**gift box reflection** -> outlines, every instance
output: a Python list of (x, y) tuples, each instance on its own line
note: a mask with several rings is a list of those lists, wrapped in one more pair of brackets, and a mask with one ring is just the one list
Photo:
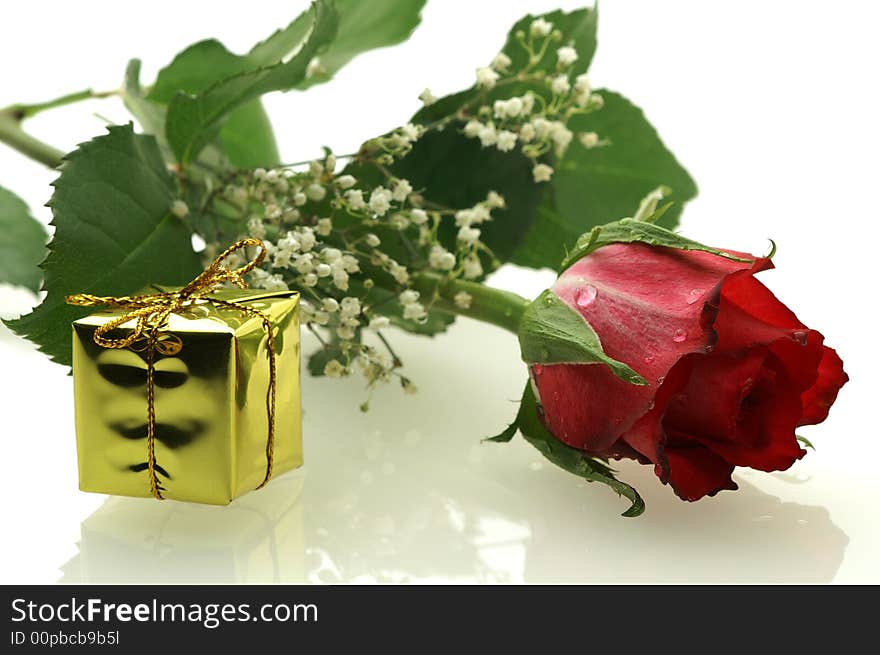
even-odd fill
[(303, 481), (300, 472), (291, 472), (260, 491), (237, 500), (229, 508), (182, 503), (160, 503), (140, 499), (110, 498), (82, 523), (79, 554), (63, 566), (62, 583), (112, 583), (123, 581), (133, 583), (191, 582), (196, 583), (254, 583), (301, 582), (303, 578), (303, 510), (301, 500)]
[[(261, 484), (267, 467), (266, 445), (268, 422), (266, 392), (269, 381), (265, 332), (260, 321), (208, 302), (171, 316), (160, 337), (155, 358), (154, 386), (156, 471), (161, 493), (168, 498), (223, 505)], [(110, 349), (97, 346), (92, 338), (97, 327), (118, 316), (119, 312), (100, 312), (74, 323), (74, 380), (80, 484), (81, 490), (131, 496), (151, 496), (146, 445), (147, 427), (146, 398), (147, 356), (143, 349)], [(302, 464), (299, 394), (299, 342), (296, 295), (288, 292), (219, 291), (214, 297), (239, 302), (269, 314), (275, 330), (275, 348), (278, 370), (273, 468), (277, 475)]]

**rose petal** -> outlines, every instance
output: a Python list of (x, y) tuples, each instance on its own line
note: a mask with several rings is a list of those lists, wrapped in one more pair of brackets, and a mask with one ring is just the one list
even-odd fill
[(700, 443), (722, 457), (731, 464), (767, 471), (784, 470), (805, 454), (796, 439), (794, 431), (801, 413), (800, 391), (790, 381), (785, 366), (768, 349), (759, 346), (743, 353), (714, 353), (703, 356), (692, 356), (692, 371), (687, 384), (671, 401), (662, 426), (669, 432)]
[(778, 300), (769, 289), (752, 276), (753, 271), (740, 271), (727, 277), (720, 290), (719, 310), (714, 326), (718, 339), (715, 345), (718, 350), (737, 351), (756, 344), (767, 345), (781, 338), (787, 338), (797, 341), (805, 341), (807, 328), (797, 318), (794, 313)]
[(695, 501), (705, 496), (712, 496), (722, 490), (736, 490), (738, 487), (731, 477), (734, 467), (717, 454), (694, 442), (692, 445), (673, 447), (667, 447), (666, 453), (669, 469), (668, 481), (677, 495), (684, 500)]
[(815, 384), (801, 395), (803, 410), (799, 425), (808, 425), (820, 423), (827, 418), (830, 407), (834, 402), (841, 388), (849, 379), (843, 368), (843, 363), (841, 359), (833, 349), (823, 345), (823, 355), (818, 367), (818, 375)]

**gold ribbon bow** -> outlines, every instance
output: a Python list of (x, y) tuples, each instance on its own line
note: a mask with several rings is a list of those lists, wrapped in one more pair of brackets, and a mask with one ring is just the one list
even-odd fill
[[(235, 243), (218, 256), (207, 269), (178, 291), (118, 297), (77, 294), (65, 297), (68, 304), (80, 306), (104, 306), (127, 310), (125, 314), (98, 327), (94, 334), (94, 342), (103, 348), (120, 349), (130, 347), (135, 350), (145, 350), (147, 363), (147, 395), (148, 429), (147, 433), (148, 467), (152, 496), (159, 500), (163, 499), (156, 474), (155, 439), (155, 354), (173, 355), (180, 351), (182, 344), (179, 339), (171, 339), (159, 332), (172, 313), (179, 313), (216, 290), (223, 283), (230, 282), (243, 289), (248, 286), (242, 277), (263, 262), (267, 253), (261, 240), (246, 238)], [(211, 303), (260, 318), (267, 335), (267, 348), (270, 371), (266, 402), (268, 421), (266, 452), (267, 465), (264, 479), (257, 488), (263, 487), (271, 478), (273, 469), (275, 426), (276, 357), (272, 321), (264, 312), (240, 303), (211, 299)], [(222, 263), (231, 254), (248, 247), (260, 247), (260, 253), (240, 268), (228, 269)], [(134, 329), (124, 337), (110, 339), (106, 336), (110, 331), (132, 320), (136, 321)], [(134, 346), (140, 340), (146, 340), (142, 349)]]

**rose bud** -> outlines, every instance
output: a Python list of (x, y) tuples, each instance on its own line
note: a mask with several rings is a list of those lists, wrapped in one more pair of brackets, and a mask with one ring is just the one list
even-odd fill
[[(630, 458), (654, 465), (655, 474), (684, 500), (692, 501), (737, 487), (730, 476), (737, 465), (765, 471), (785, 470), (806, 453), (795, 434), (796, 427), (823, 421), (847, 377), (837, 353), (823, 344), (822, 334), (807, 327), (753, 275), (772, 266), (770, 258), (708, 248), (652, 225), (625, 220), (583, 237), (561, 276), (528, 310), (520, 334), (524, 358), (530, 365), (531, 379), (541, 421), (554, 438), (590, 457)], [(595, 345), (592, 356), (568, 357), (557, 347), (569, 339), (557, 333), (562, 311), (580, 318)], [(555, 307), (556, 317), (540, 316), (539, 308)]]

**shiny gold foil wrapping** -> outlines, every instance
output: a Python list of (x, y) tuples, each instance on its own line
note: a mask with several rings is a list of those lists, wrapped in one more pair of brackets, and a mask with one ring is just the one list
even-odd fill
[[(181, 349), (174, 356), (155, 355), (156, 469), (163, 497), (177, 500), (222, 505), (258, 487), (266, 474), (268, 422), (266, 395), (270, 376), (267, 349), (267, 336), (260, 319), (210, 303), (211, 298), (248, 305), (269, 315), (274, 329), (277, 370), (275, 433), (273, 472), (274, 477), (302, 465), (298, 296), (295, 292), (222, 290), (170, 317), (158, 340), (177, 341)], [(137, 497), (151, 497), (147, 458), (147, 431), (146, 354), (130, 349), (106, 349), (93, 342), (95, 328), (120, 315), (120, 311), (103, 311), (73, 323), (73, 369), (79, 480), (82, 491)], [(114, 338), (124, 336), (131, 328), (127, 323), (107, 335)]]

